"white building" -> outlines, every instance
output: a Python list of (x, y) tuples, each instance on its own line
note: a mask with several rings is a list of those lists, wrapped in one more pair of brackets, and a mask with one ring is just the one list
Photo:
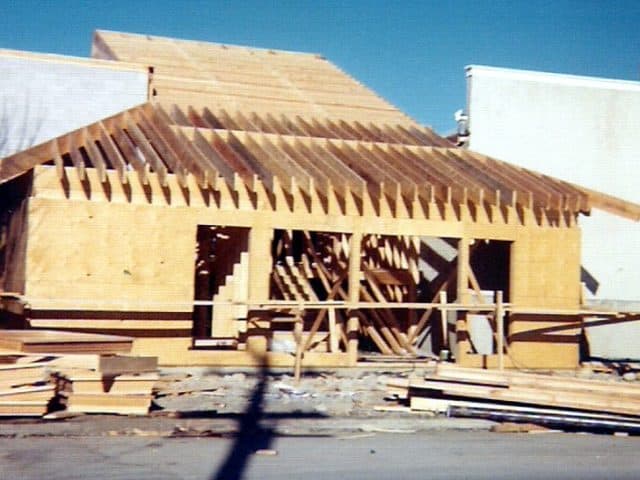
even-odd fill
[(111, 62), (92, 59), (6, 50), (0, 49), (0, 158), (71, 131), (144, 102), (148, 99), (148, 72), (144, 66), (134, 66), (119, 62)]
[[(468, 140), (470, 149), (601, 191), (607, 192), (626, 200), (640, 204), (640, 82), (604, 79), (476, 66), (466, 68), (467, 84), (467, 109), (470, 135)], [(594, 210), (590, 218), (581, 219), (583, 234), (583, 267), (600, 283), (595, 298), (615, 303), (619, 307), (627, 302), (640, 302), (640, 224)]]
[[(467, 83), (468, 145), (470, 149), (600, 191), (609, 192), (625, 200), (640, 204), (640, 82), (625, 81), (476, 66), (466, 68)], [(598, 283), (595, 295), (588, 295), (587, 301), (618, 310), (640, 311), (640, 223), (628, 220), (594, 209), (590, 218), (581, 217), (583, 278), (585, 269)], [(605, 325), (588, 328), (586, 332), (591, 357), (640, 359), (640, 321)]]

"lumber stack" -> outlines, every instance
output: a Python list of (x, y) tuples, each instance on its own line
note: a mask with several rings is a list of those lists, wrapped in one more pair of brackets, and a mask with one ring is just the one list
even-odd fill
[(5, 363), (15, 361), (15, 358), (3, 356), (0, 366), (0, 416), (42, 416), (47, 412), (49, 404), (55, 394), (53, 386), (46, 382), (46, 362), (22, 363)]
[[(63, 357), (56, 362), (56, 371), (52, 375), (59, 403), (70, 413), (105, 413), (131, 415), (144, 415), (148, 413), (153, 397), (152, 390), (159, 377), (156, 357), (100, 356), (79, 355), (76, 359), (69, 356)], [(86, 368), (89, 364), (93, 368)]]
[(438, 364), (434, 372), (423, 376), (390, 381), (388, 386), (390, 394), (400, 401), (408, 405), (411, 411), (428, 411), (445, 413), (451, 416), (480, 417), (503, 421), (516, 421), (536, 423), (559, 428), (611, 430), (640, 433), (640, 385), (614, 380), (597, 380), (555, 375), (536, 374), (513, 371), (494, 371), (459, 367), (449, 364)]

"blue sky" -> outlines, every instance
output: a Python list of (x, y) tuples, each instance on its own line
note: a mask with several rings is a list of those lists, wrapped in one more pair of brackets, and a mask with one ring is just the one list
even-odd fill
[(454, 129), (453, 112), (465, 104), (464, 65), (476, 64), (635, 80), (640, 80), (640, 1), (546, 1), (542, 0), (421, 2), (388, 0), (354, 1), (206, 1), (184, 0), (127, 1), (113, 0), (78, 2), (59, 0), (26, 1), (4, 0), (0, 9), (0, 48), (5, 48), (83, 56), (89, 56), (91, 37), (93, 29), (105, 29), (243, 45), (320, 53), (415, 118), (444, 134)]

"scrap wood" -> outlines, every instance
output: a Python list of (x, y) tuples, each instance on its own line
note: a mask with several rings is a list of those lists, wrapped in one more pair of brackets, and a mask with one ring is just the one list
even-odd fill
[(538, 424), (530, 423), (503, 422), (492, 426), (489, 431), (500, 433), (555, 433), (560, 431), (547, 428)]
[(393, 412), (410, 413), (415, 412), (412, 408), (408, 406), (396, 405), (377, 405), (373, 407), (374, 411), (383, 412)]
[(202, 394), (214, 396), (224, 396), (225, 392), (223, 388), (219, 387), (204, 388), (186, 387), (172, 387), (168, 388), (154, 388), (155, 397), (176, 396), (185, 395), (197, 393)]

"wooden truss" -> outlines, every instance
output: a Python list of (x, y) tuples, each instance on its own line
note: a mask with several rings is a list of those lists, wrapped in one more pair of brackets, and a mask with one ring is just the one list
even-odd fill
[[(116, 171), (120, 183), (127, 184), (133, 176), (143, 185), (148, 185), (152, 175), (164, 187), (174, 175), (181, 188), (189, 188), (191, 176), (199, 188), (229, 193), (237, 202), (246, 197), (253, 207), (328, 213), (456, 220), (466, 219), (479, 222), (535, 223), (541, 225), (571, 223), (575, 215), (603, 202), (603, 197), (570, 184), (463, 149), (442, 146), (443, 140), (428, 130), (404, 126), (323, 119), (250, 114), (188, 110), (173, 107), (170, 114), (160, 105), (148, 103), (4, 159), (0, 165), (0, 182), (4, 182), (39, 164), (54, 164), (62, 181), (66, 167), (74, 167), (80, 180), (85, 181), (87, 168), (95, 169), (101, 182), (107, 181), (107, 171)], [(606, 207), (624, 216), (635, 216), (639, 207), (610, 197)]]

